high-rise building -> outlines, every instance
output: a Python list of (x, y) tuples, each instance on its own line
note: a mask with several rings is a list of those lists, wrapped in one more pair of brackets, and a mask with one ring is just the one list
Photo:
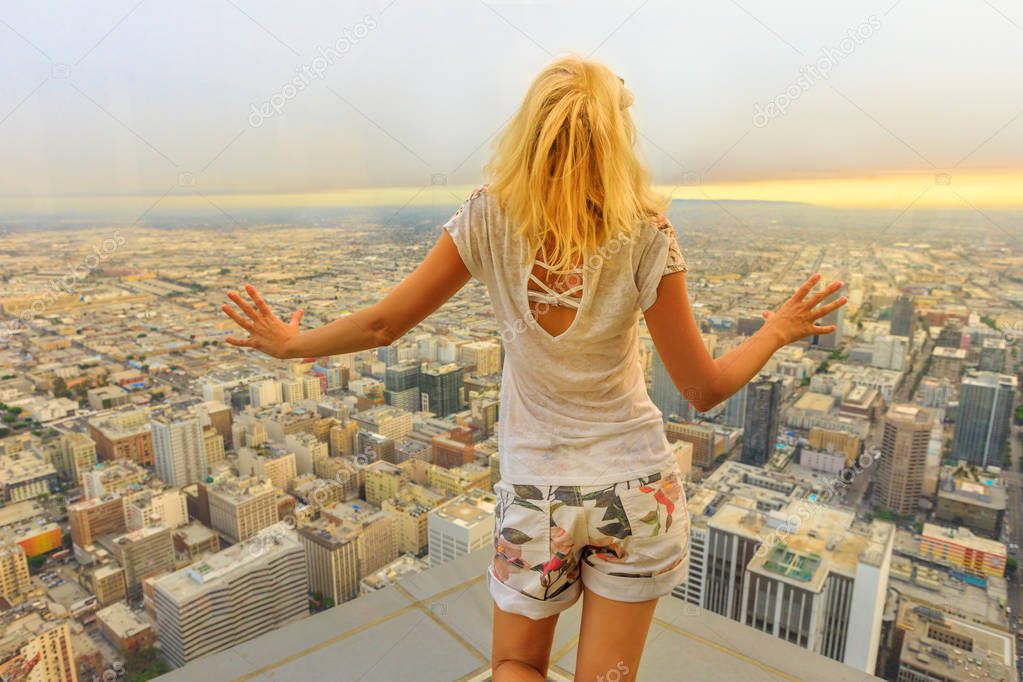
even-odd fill
[(154, 462), (154, 452), (149, 413), (145, 410), (138, 409), (118, 413), (88, 422), (89, 435), (96, 444), (99, 459), (104, 460), (130, 459), (143, 466), (152, 466)]
[(991, 372), (971, 372), (963, 378), (960, 389), (959, 415), (954, 434), (951, 454), (954, 459), (961, 459), (982, 467), (992, 465), (1001, 466), (1003, 449), (1008, 439), (1013, 405), (1013, 397), (1018, 385), (1017, 377)]
[(982, 371), (989, 371), (999, 373), (1004, 372), (1008, 353), (1008, 347), (1005, 338), (990, 337), (983, 339), (978, 362), (978, 369)]
[(276, 404), (282, 402), (282, 393), (280, 383), (274, 379), (267, 379), (260, 381), (254, 382), (249, 385), (249, 397), (250, 405), (255, 408)]
[(275, 488), (268, 478), (247, 477), (243, 478), (230, 477), (222, 481), (212, 483), (205, 486), (209, 509), (210, 526), (219, 532), (231, 543), (243, 542), (262, 530), (278, 522)]
[(956, 465), (941, 467), (935, 509), (935, 518), (950, 524), (966, 526), (975, 531), (996, 539), (1001, 531), (1007, 504), (1008, 494), (1006, 480), (995, 467), (981, 469), (960, 460)]
[(340, 525), (349, 524), (359, 529), (360, 533), (359, 556), (359, 573), (361, 578), (371, 574), (396, 559), (398, 555), (398, 538), (395, 517), (390, 513), (375, 507), (347, 503), (333, 505), (321, 511), (321, 517), (331, 523)]
[(387, 406), (379, 406), (356, 414), (352, 416), (359, 429), (373, 433), (395, 440), (403, 437), (411, 433), (413, 426), (411, 413), (400, 408)]
[(302, 382), (297, 379), (284, 379), (280, 382), (282, 398), (282, 402), (291, 403), (299, 402), (304, 399), (304, 391)]
[[(827, 326), (836, 325), (836, 330), (831, 333), (811, 336), (811, 343), (823, 349), (834, 350), (838, 348), (841, 342), (844, 332), (844, 324), (845, 306), (841, 306), (820, 319), (817, 324), (821, 326)], [(834, 301), (843, 295), (842, 288), (831, 293), (822, 301), (821, 305), (826, 305)]]
[(219, 535), (199, 522), (194, 521), (184, 526), (180, 527), (173, 532), (172, 538), (176, 555), (180, 558), (190, 563), (204, 553), (213, 554), (220, 551), (220, 542)]
[(304, 547), (310, 590), (319, 593), (337, 604), (359, 597), (360, 565), (359, 555), (361, 528), (349, 523), (334, 524), (323, 519), (298, 528), (298, 537)]
[(86, 573), (86, 581), (101, 607), (125, 600), (127, 595), (124, 569), (113, 561), (92, 569)]
[(724, 421), (726, 425), (737, 428), (742, 428), (745, 421), (747, 398), (747, 384), (744, 384), (737, 392), (727, 399), (725, 407)]
[(911, 404), (895, 404), (889, 408), (884, 420), (878, 475), (875, 484), (876, 495), (875, 501), (878, 506), (902, 515), (914, 514), (917, 510), (917, 505), (922, 493), (930, 436), (933, 425), (933, 417), (927, 409)]
[(390, 406), (411, 412), (415, 412), (421, 410), (420, 387), (420, 373), (421, 363), (414, 361), (388, 366), (385, 371), (385, 401)]
[(388, 366), (393, 365), (398, 363), (398, 359), (399, 349), (398, 344), (390, 344), (392, 345), (378, 347), (376, 350), (377, 360), (384, 363)]
[(24, 450), (0, 456), (0, 497), (4, 503), (20, 502), (53, 492), (58, 489), (58, 477), (55, 467), (31, 450)]
[(441, 365), (434, 365), (422, 370), (420, 380), (420, 387), (422, 394), (421, 403), (423, 411), (430, 411), (441, 418), (462, 410), (464, 404), (463, 391), (463, 368), (454, 362)]
[(464, 367), (471, 368), (474, 374), (481, 375), (496, 374), (501, 372), (501, 345), (495, 341), (488, 340), (486, 341), (476, 341), (464, 344), (459, 349), (459, 361)]
[(408, 553), (420, 556), (428, 552), (429, 540), (429, 511), (444, 501), (444, 496), (416, 483), (408, 483), (397, 496), (382, 501), (382, 509), (392, 514), (395, 519), (398, 538), (398, 552)]
[(500, 399), (496, 392), (487, 391), (485, 392), (470, 392), (470, 413), (473, 424), (478, 427), (483, 437), (487, 438), (494, 434), (499, 417)]
[(873, 673), (879, 646), (895, 532), (893, 524), (876, 520), (866, 524), (857, 520), (855, 511), (824, 506), (819, 488), (812, 497), (815, 484), (784, 474), (727, 461), (689, 495), (690, 527), (690, 557), (687, 581), (675, 592), (686, 601), (861, 670)]
[(359, 427), (354, 421), (349, 421), (345, 424), (336, 424), (332, 426), (330, 430), (329, 441), (330, 453), (331, 457), (339, 457), (345, 455), (352, 455), (356, 453)]
[(85, 498), (96, 498), (114, 494), (134, 489), (143, 484), (150, 475), (146, 469), (130, 459), (115, 460), (99, 462), (90, 469), (81, 473), (81, 482)]
[(109, 495), (101, 498), (91, 498), (68, 506), (68, 512), (73, 544), (81, 549), (93, 544), (95, 539), (103, 535), (121, 533), (127, 531), (124, 499), (119, 495)]
[(162, 524), (173, 530), (189, 522), (185, 495), (177, 489), (169, 489), (161, 491), (148, 490), (131, 496), (125, 505), (126, 523), (128, 529), (133, 530), (155, 525)]
[(650, 391), (651, 400), (660, 411), (665, 421), (673, 418), (687, 421), (693, 418), (691, 405), (681, 394), (676, 387), (659, 354), (654, 349), (652, 364), (652, 381)]
[(287, 449), (275, 446), (262, 446), (257, 449), (245, 447), (239, 448), (236, 464), (239, 476), (267, 477), (276, 488), (286, 491), (297, 475), (297, 468), (295, 454)]
[(14, 664), (12, 679), (21, 682), (78, 682), (77, 667), (73, 650), (70, 626), (66, 621), (56, 622), (44, 622), (34, 613), (12, 623), (5, 634), (23, 635), (23, 643), (14, 660), (5, 662), (8, 671), (11, 671), (10, 665)]
[(937, 347), (957, 349), (964, 349), (964, 337), (962, 320), (955, 318), (948, 318), (938, 335), (935, 342)]
[(153, 581), (153, 602), (157, 619), (162, 652), (170, 664), (177, 667), (203, 655), (223, 650), (308, 616), (308, 581), (304, 550), (295, 533), (284, 524), (276, 524), (263, 530), (248, 542), (236, 545), (194, 564)]
[(386, 500), (396, 496), (408, 478), (407, 474), (397, 466), (385, 461), (375, 461), (362, 470), (364, 483), (366, 501), (373, 505), (380, 506)]
[(71, 431), (61, 437), (56, 457), (53, 463), (59, 475), (65, 480), (75, 485), (79, 485), (81, 474), (91, 469), (97, 462), (97, 451), (95, 441), (83, 433)]
[(665, 424), (665, 434), (669, 443), (685, 442), (691, 445), (692, 459), (691, 464), (699, 467), (704, 470), (710, 469), (718, 453), (715, 446), (716, 439), (714, 430), (710, 425), (683, 423), (670, 421)]
[(741, 458), (744, 463), (763, 465), (774, 455), (777, 440), (782, 396), (782, 383), (779, 378), (762, 376), (749, 383), (747, 387), (747, 399)]
[(890, 322), (890, 335), (911, 338), (912, 338), (914, 329), (915, 308), (911, 297), (904, 295), (900, 295), (894, 302), (892, 308)]
[[(316, 461), (329, 457), (329, 446), (327, 442), (311, 434), (303, 432), (295, 434), (287, 434), (284, 439), (284, 447), (294, 454), (296, 474), (300, 475), (314, 473)], [(325, 436), (329, 439), (330, 429), (329, 423)]]
[(222, 447), (233, 448), (232, 437), (232, 430), (233, 414), (231, 408), (222, 402), (210, 400), (196, 406), (196, 412), (203, 426), (212, 426), (223, 438)]
[(152, 422), (155, 468), (157, 476), (169, 486), (183, 487), (201, 480), (206, 476), (208, 469), (205, 447), (205, 438), (200, 418), (194, 415), (178, 412), (155, 417)]
[(307, 400), (318, 400), (322, 397), (326, 381), (326, 377), (318, 374), (307, 374), (302, 379), (303, 397)]
[(135, 530), (113, 538), (111, 545), (115, 558), (124, 570), (126, 591), (129, 597), (135, 597), (141, 594), (143, 581), (150, 577), (175, 570), (175, 558), (171, 530), (164, 525), (155, 525)]
[(491, 543), (494, 529), (494, 512), (497, 501), (493, 493), (477, 489), (461, 495), (430, 511), (428, 519), (429, 543), (429, 560), (432, 567), (469, 553)]
[(226, 459), (224, 439), (217, 429), (209, 425), (203, 427), (204, 444), (206, 456), (207, 467), (211, 468)]
[(10, 605), (20, 604), (31, 588), (26, 554), (23, 548), (15, 542), (0, 544), (0, 596), (4, 597)]
[(929, 375), (941, 379), (946, 379), (952, 382), (958, 382), (966, 360), (966, 350), (962, 348), (936, 346), (932, 351)]

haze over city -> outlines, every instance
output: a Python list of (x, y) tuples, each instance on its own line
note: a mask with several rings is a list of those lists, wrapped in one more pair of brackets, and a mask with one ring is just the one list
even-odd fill
[(844, 206), (917, 207), (1020, 207), (1023, 147), (1022, 105), (1012, 84), (1023, 60), (1022, 18), (996, 2), (872, 2), (859, 5), (735, 2), (681, 6), (667, 2), (486, 2), (408, 3), (400, 1), (308, 4), (300, 11), (266, 2), (166, 6), (154, 3), (105, 3), (100, 9), (61, 1), (43, 14), (28, 5), (5, 10), (0, 135), (6, 162), (0, 172), (0, 211), (10, 218), (22, 213), (139, 213), (162, 197), (150, 216), (182, 206), (217, 211), (196, 192), (227, 206), (449, 203), (457, 196), (478, 183), (491, 138), (517, 106), (532, 74), (553, 55), (570, 50), (604, 60), (620, 73), (634, 93), (640, 146), (657, 183), (681, 198), (785, 200)]

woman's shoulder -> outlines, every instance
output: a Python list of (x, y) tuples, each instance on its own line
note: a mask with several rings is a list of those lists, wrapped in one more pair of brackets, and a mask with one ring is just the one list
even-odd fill
[(471, 202), (477, 200), (480, 196), (488, 195), (489, 189), (489, 184), (484, 184), (475, 188), (470, 194), (468, 200)]
[(666, 215), (655, 213), (643, 217), (639, 222), (634, 235), (637, 246), (641, 252), (653, 242), (666, 238), (673, 237), (675, 233), (674, 227)]
[(455, 212), (454, 217), (459, 217), (465, 211), (467, 207), (477, 207), (486, 205), (488, 190), (488, 185), (485, 184), (478, 187), (471, 192), (466, 200), (459, 205)]

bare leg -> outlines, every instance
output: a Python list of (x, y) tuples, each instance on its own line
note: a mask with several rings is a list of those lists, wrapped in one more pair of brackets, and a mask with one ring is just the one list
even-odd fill
[(492, 655), (493, 682), (533, 682), (546, 680), (553, 637), (558, 618), (557, 614), (541, 620), (535, 620), (516, 614), (505, 612), (494, 603), (493, 610)]
[(608, 599), (584, 588), (582, 617), (576, 664), (575, 681), (580, 682), (596, 682), (610, 680), (634, 680), (636, 675), (651, 621), (658, 599), (641, 602), (624, 602)]

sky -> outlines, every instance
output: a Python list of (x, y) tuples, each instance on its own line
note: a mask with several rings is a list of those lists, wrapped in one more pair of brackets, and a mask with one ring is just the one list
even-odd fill
[(136, 211), (202, 206), (454, 203), (480, 181), (494, 135), (515, 111), (533, 75), (554, 56), (572, 51), (609, 63), (633, 91), (640, 149), (657, 185), (681, 198), (792, 200), (839, 206), (1023, 208), (1023, 7), (1009, 0), (893, 0), (857, 2), (676, 1), (390, 0), (285, 3), (251, 0), (65, 2), (0, 4), (0, 215), (82, 210)]

